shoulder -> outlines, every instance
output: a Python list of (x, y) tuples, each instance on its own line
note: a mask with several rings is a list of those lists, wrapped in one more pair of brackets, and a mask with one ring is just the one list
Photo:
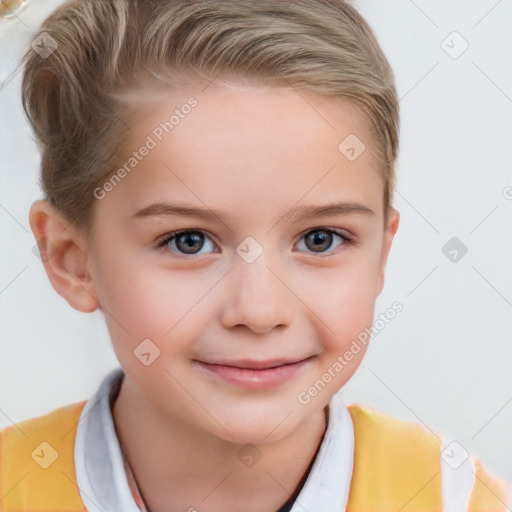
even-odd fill
[(407, 421), (399, 419), (377, 409), (371, 407), (358, 404), (352, 404), (347, 407), (350, 413), (354, 426), (355, 431), (359, 434), (356, 439), (356, 442), (360, 441), (361, 447), (370, 444), (386, 444), (386, 450), (393, 450), (400, 449), (401, 451), (408, 445), (413, 446), (416, 453), (419, 451), (423, 453), (439, 452), (441, 448), (441, 437), (438, 433), (419, 423)]
[(441, 441), (437, 434), (416, 423), (400, 420), (374, 408), (357, 404), (348, 406), (354, 427), (354, 462), (352, 483), (349, 501), (350, 510), (393, 510), (442, 510), (440, 463)]
[(348, 510), (388, 510), (417, 511), (450, 510), (448, 502), (453, 503), (456, 510), (487, 512), (506, 511), (508, 485), (488, 472), (479, 460), (466, 452), (466, 459), (463, 467), (451, 468), (447, 451), (450, 447), (439, 433), (420, 423), (405, 421), (368, 406), (354, 404), (347, 407), (351, 416), (354, 427), (354, 464), (351, 491)]
[[(82, 401), (59, 408), (44, 415), (22, 421), (0, 430), (0, 494), (2, 498), (2, 511), (49, 510), (48, 505), (53, 510), (79, 511), (83, 510), (75, 483), (74, 452), (75, 435), (81, 412), (86, 402)], [(58, 496), (63, 508), (55, 508), (54, 497)]]
[(57, 447), (64, 446), (74, 441), (74, 434), (76, 430), (82, 409), (87, 401), (83, 401), (61, 407), (43, 415), (21, 421), (0, 430), (0, 447), (5, 458), (10, 455), (15, 451), (19, 454), (19, 450), (25, 450), (32, 447), (35, 449), (38, 445), (33, 443), (40, 442), (45, 442), (49, 444), (52, 440)]

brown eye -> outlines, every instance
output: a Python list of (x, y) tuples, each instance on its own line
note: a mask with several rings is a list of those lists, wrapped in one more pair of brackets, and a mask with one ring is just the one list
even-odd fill
[(298, 245), (300, 250), (308, 252), (308, 251), (319, 254), (324, 253), (328, 253), (338, 246), (350, 244), (351, 242), (350, 238), (336, 231), (329, 229), (316, 229), (310, 231), (302, 237)]
[(182, 252), (186, 254), (194, 254), (201, 249), (204, 244), (204, 235), (199, 232), (186, 232), (176, 237), (176, 247)]
[[(165, 248), (176, 253), (186, 255), (197, 255), (210, 252), (215, 252), (215, 246), (212, 240), (204, 232), (197, 230), (190, 230), (186, 231), (176, 232), (165, 237), (158, 243), (157, 248)], [(202, 249), (206, 247), (206, 251)]]
[(305, 237), (306, 245), (310, 250), (322, 252), (329, 248), (331, 246), (333, 237), (331, 232), (323, 231), (320, 230), (311, 232)]

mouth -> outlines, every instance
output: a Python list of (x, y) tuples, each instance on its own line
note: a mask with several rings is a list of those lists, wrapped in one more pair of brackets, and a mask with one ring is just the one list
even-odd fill
[(274, 368), (287, 365), (295, 364), (304, 360), (308, 358), (303, 358), (299, 359), (275, 359), (263, 361), (253, 360), (224, 361), (212, 362), (203, 362), (206, 364), (220, 366), (225, 366), (235, 368), (243, 369), (262, 370)]
[(276, 359), (260, 361), (256, 360), (218, 361), (212, 362), (194, 361), (200, 369), (219, 381), (247, 389), (267, 389), (274, 388), (288, 381), (292, 378), (303, 368), (311, 364), (315, 356), (311, 356), (304, 359)]

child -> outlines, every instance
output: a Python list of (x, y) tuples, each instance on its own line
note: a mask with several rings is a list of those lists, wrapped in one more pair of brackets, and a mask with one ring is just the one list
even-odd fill
[(283, 2), (240, 0), (75, 0), (66, 3), (47, 19), (26, 56), (22, 100), (42, 149), (42, 181), (46, 199), (34, 202), (29, 217), (51, 284), (74, 308), (83, 312), (102, 310), (121, 369), (108, 374), (93, 397), (1, 431), (0, 504), (2, 512), (39, 511), (263, 512), (306, 511), (506, 511), (509, 488), (472, 457), (464, 457), (456, 443), (448, 444), (436, 433), (361, 405), (345, 407), (337, 393), (356, 371), (367, 348), (364, 334), (372, 327), (375, 301), (383, 289), (385, 264), (400, 219), (391, 202), (398, 146), (398, 104), (392, 72), (366, 21), (342, 0), (298, 0)]

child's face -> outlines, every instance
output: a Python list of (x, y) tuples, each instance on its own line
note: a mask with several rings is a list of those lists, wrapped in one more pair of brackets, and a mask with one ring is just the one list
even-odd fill
[[(342, 356), (359, 333), (372, 325), (375, 301), (382, 288), (385, 261), (398, 223), (398, 213), (392, 210), (388, 229), (384, 230), (382, 180), (378, 177), (369, 139), (360, 115), (346, 101), (321, 99), (318, 95), (286, 89), (230, 85), (192, 89), (169, 93), (165, 99), (145, 107), (139, 121), (131, 129), (121, 160), (124, 164), (137, 151), (137, 164), (101, 199), (96, 201), (89, 251), (89, 271), (110, 332), (116, 354), (129, 379), (141, 390), (149, 402), (167, 416), (236, 442), (266, 442), (284, 437), (324, 406), (354, 373), (365, 351), (363, 347), (341, 371), (332, 371), (338, 356)], [(352, 162), (337, 147), (351, 133), (366, 143), (366, 150)], [(240, 367), (273, 360), (306, 363), (273, 370), (241, 370), (210, 365), (222, 363)], [(325, 207), (336, 203), (360, 206), (353, 210), (301, 215), (302, 209)], [(158, 246), (166, 234), (188, 230), (195, 231)], [(157, 130), (178, 108), (172, 131)], [(313, 396), (308, 391), (320, 378), (326, 387)], [(157, 203), (160, 214), (136, 214)], [(200, 216), (170, 209), (200, 209)], [(181, 108), (191, 96), (198, 102), (191, 108)], [(330, 370), (332, 379), (321, 375)]]

